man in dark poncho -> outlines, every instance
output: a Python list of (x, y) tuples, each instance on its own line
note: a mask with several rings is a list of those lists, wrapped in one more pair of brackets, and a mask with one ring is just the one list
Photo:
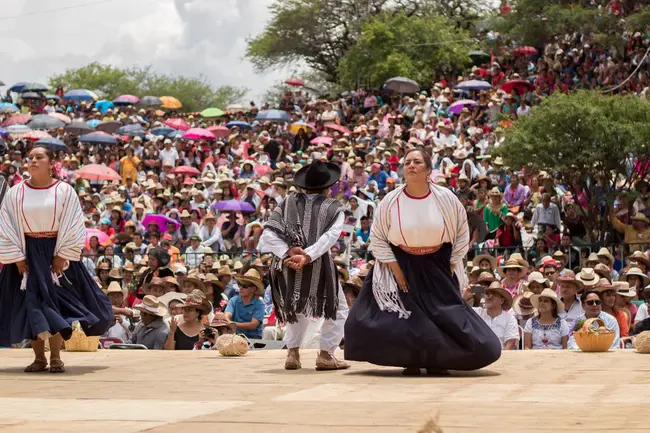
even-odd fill
[(311, 319), (321, 317), (325, 319), (321, 329), (320, 349), (316, 362), (316, 370), (332, 370), (349, 368), (349, 364), (336, 359), (333, 355), (343, 336), (344, 325), (348, 312), (346, 301), (338, 280), (338, 272), (329, 252), (340, 236), (344, 222), (344, 213), (340, 201), (324, 196), (327, 189), (340, 179), (341, 170), (338, 166), (317, 160), (299, 170), (293, 180), (304, 192), (289, 195), (273, 212), (266, 226), (260, 242), (263, 252), (274, 253), (270, 276), (274, 307), (279, 320), (286, 323), (285, 340), (288, 350), (285, 369), (294, 370), (301, 368), (299, 350)]

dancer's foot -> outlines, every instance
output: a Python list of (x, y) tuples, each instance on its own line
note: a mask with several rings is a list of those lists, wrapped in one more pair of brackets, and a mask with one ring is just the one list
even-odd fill
[(285, 370), (296, 370), (301, 368), (301, 364), (300, 359), (299, 350), (297, 347), (292, 349), (288, 349), (287, 356), (285, 363)]
[(402, 374), (406, 376), (419, 376), (421, 375), (421, 371), (420, 368), (416, 367), (407, 367), (403, 370)]
[(432, 376), (442, 376), (440, 377), (446, 376), (450, 376), (450, 372), (446, 369), (434, 368), (427, 368), (426, 371), (427, 371), (427, 375)]
[(40, 372), (44, 371), (48, 369), (48, 363), (46, 359), (37, 359), (39, 358), (35, 359), (33, 363), (27, 366), (24, 370), (24, 372), (32, 373), (35, 372)]
[(337, 359), (326, 351), (321, 350), (317, 355), (316, 366), (316, 370), (320, 371), (335, 370), (339, 370), (346, 369), (350, 368), (350, 364), (346, 362)]
[(57, 358), (51, 358), (50, 361), (50, 373), (61, 373), (65, 372), (65, 369), (64, 364), (62, 360)]

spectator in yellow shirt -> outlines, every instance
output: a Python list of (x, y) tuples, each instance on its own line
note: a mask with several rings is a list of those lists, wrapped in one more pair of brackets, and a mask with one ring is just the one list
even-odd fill
[(613, 228), (619, 232), (624, 234), (624, 242), (630, 245), (630, 250), (631, 252), (643, 250), (643, 244), (650, 244), (650, 222), (644, 214), (640, 213), (636, 213), (631, 219), (631, 225), (628, 225), (621, 222), (612, 212), (610, 215), (610, 220)]

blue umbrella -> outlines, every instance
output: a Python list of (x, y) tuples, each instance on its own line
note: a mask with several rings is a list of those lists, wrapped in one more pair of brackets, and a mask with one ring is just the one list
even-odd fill
[(9, 134), (9, 132), (5, 129), (7, 128), (0, 128), (0, 137), (6, 138)]
[(291, 120), (288, 114), (282, 110), (272, 109), (270, 110), (260, 111), (255, 119), (261, 121), (271, 121), (286, 122), (290, 122)]
[(30, 83), (25, 83), (21, 90), (21, 92), (45, 92), (49, 89), (46, 85), (34, 82), (28, 82)]
[(17, 106), (11, 103), (3, 102), (1, 103), (0, 104), (0, 114), (9, 114), (19, 112), (20, 110)]
[(101, 133), (94, 132), (96, 133), (92, 133), (81, 135), (78, 142), (85, 143), (103, 145), (113, 145), (117, 144), (117, 140), (115, 137)]
[(173, 133), (178, 132), (176, 129), (168, 127), (156, 127), (158, 128), (153, 128), (151, 131), (152, 134), (156, 136), (164, 136), (166, 137)]
[(463, 81), (456, 86), (457, 89), (466, 90), (489, 90), (492, 86), (488, 82), (480, 80), (469, 80), (467, 81)]
[(100, 100), (95, 103), (95, 108), (96, 108), (103, 114), (109, 109), (115, 108), (114, 107), (114, 105), (112, 101), (106, 100)]
[(131, 137), (135, 137), (137, 136), (142, 138), (146, 135), (146, 131), (141, 125), (137, 124), (130, 124), (125, 126), (118, 128), (116, 132), (119, 135), (123, 135)]
[(9, 91), (19, 93), (22, 91), (25, 86), (25, 85), (30, 84), (27, 82), (18, 82), (8, 89)]
[(88, 101), (94, 101), (98, 98), (94, 93), (88, 90), (84, 89), (75, 89), (67, 92), (63, 95), (63, 99), (67, 100)]
[(94, 128), (96, 128), (102, 121), (98, 119), (91, 119), (86, 122), (88, 125)]
[(56, 152), (61, 151), (67, 151), (67, 147), (65, 143), (57, 138), (51, 137), (48, 137), (40, 139), (35, 143), (38, 145), (44, 145), (48, 146), (51, 150)]
[(169, 138), (180, 138), (183, 136), (184, 132), (182, 131), (176, 131), (171, 133), (166, 137)]
[(251, 125), (249, 123), (242, 121), (231, 121), (226, 124), (226, 127), (231, 128), (237, 127), (241, 129), (251, 129)]

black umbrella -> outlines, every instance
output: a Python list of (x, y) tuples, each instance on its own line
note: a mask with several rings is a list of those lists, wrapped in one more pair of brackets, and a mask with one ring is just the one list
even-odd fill
[(23, 99), (42, 99), (43, 97), (43, 95), (35, 92), (24, 92), (26, 93), (22, 93), (20, 97)]
[(29, 83), (28, 83), (22, 88), (21, 93), (30, 92), (44, 92), (48, 90), (48, 86), (39, 83), (31, 82)]
[(137, 136), (142, 138), (146, 135), (146, 131), (141, 125), (137, 124), (131, 124), (118, 128), (116, 132), (118, 135), (122, 135), (131, 137), (135, 137)]
[(58, 138), (50, 137), (39, 139), (36, 143), (36, 145), (44, 145), (50, 148), (51, 150), (56, 152), (61, 151), (67, 151), (67, 147), (65, 143)]
[(160, 106), (164, 103), (163, 102), (160, 98), (153, 96), (145, 96), (140, 100), (140, 104), (150, 106)]
[(72, 134), (79, 135), (86, 134), (95, 130), (85, 122), (83, 121), (76, 120), (65, 126), (64, 130)]
[(33, 129), (41, 129), (46, 130), (59, 128), (64, 126), (66, 124), (55, 117), (48, 115), (41, 114), (32, 117), (27, 125)]
[(103, 145), (112, 145), (117, 144), (117, 140), (114, 136), (106, 135), (100, 132), (96, 133), (84, 134), (79, 139), (79, 143), (85, 143)]

